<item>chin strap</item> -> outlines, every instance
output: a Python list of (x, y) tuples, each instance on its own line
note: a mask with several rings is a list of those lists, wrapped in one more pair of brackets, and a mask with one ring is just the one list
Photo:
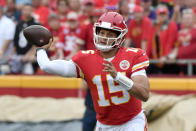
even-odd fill
[(127, 91), (131, 90), (134, 84), (134, 83), (131, 79), (124, 75), (119, 72), (117, 72), (117, 75), (115, 79), (114, 80), (124, 87), (124, 89), (125, 87)]

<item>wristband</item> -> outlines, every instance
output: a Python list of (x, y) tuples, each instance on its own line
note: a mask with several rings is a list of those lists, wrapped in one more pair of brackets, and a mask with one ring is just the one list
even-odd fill
[(131, 79), (124, 75), (119, 72), (117, 72), (117, 75), (115, 79), (114, 80), (124, 87), (125, 89), (126, 87), (126, 90), (129, 90), (127, 91), (131, 90), (132, 86), (133, 88), (134, 83)]

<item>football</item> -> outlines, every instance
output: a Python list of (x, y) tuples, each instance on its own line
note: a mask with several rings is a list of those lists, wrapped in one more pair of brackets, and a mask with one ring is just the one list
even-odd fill
[(49, 43), (49, 41), (52, 37), (53, 40), (53, 37), (50, 31), (46, 28), (40, 25), (33, 25), (26, 27), (23, 31), (23, 33), (27, 41), (31, 44), (35, 45), (39, 47), (43, 46)]

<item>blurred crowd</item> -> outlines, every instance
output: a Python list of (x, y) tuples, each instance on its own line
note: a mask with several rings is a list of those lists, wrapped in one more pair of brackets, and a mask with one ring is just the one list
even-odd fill
[[(44, 74), (38, 67), (35, 57), (35, 51), (31, 44), (28, 43), (24, 37), (23, 33), (23, 29), (31, 25), (39, 24), (44, 26), (52, 32), (54, 39), (54, 43), (48, 52), (50, 59), (63, 59), (70, 60), (72, 56), (80, 50), (86, 50), (95, 49), (93, 42), (93, 25), (102, 13), (109, 11), (116, 11), (123, 15), (125, 19), (128, 29), (128, 33), (123, 46), (141, 48), (145, 50), (150, 59), (155, 59), (159, 61), (159, 63), (151, 64), (148, 70), (148, 73), (153, 74), (172, 74), (170, 73), (186, 75), (187, 71), (186, 65), (181, 65), (174, 63), (178, 59), (196, 59), (196, 0), (0, 0), (0, 68), (1, 74)], [(167, 60), (174, 64), (166, 64)], [(193, 71), (196, 70), (194, 65)]]

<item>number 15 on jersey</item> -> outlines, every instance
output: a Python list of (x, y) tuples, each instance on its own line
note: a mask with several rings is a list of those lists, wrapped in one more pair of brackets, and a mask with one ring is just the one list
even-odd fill
[[(99, 106), (103, 107), (108, 106), (110, 106), (113, 102), (113, 104), (118, 105), (129, 102), (130, 98), (130, 96), (129, 92), (120, 85), (115, 85), (114, 81), (110, 74), (108, 74), (107, 73), (106, 78), (108, 89), (110, 94), (118, 92), (121, 92), (122, 93), (122, 97), (116, 96), (115, 95), (110, 97), (111, 98), (106, 98), (105, 95), (104, 88), (105, 88), (107, 87), (103, 87), (103, 82), (101, 76), (102, 75), (98, 75), (94, 76), (92, 80), (95, 85), (96, 85), (98, 93), (99, 98), (98, 102)], [(126, 74), (124, 73), (123, 73), (124, 75)]]

